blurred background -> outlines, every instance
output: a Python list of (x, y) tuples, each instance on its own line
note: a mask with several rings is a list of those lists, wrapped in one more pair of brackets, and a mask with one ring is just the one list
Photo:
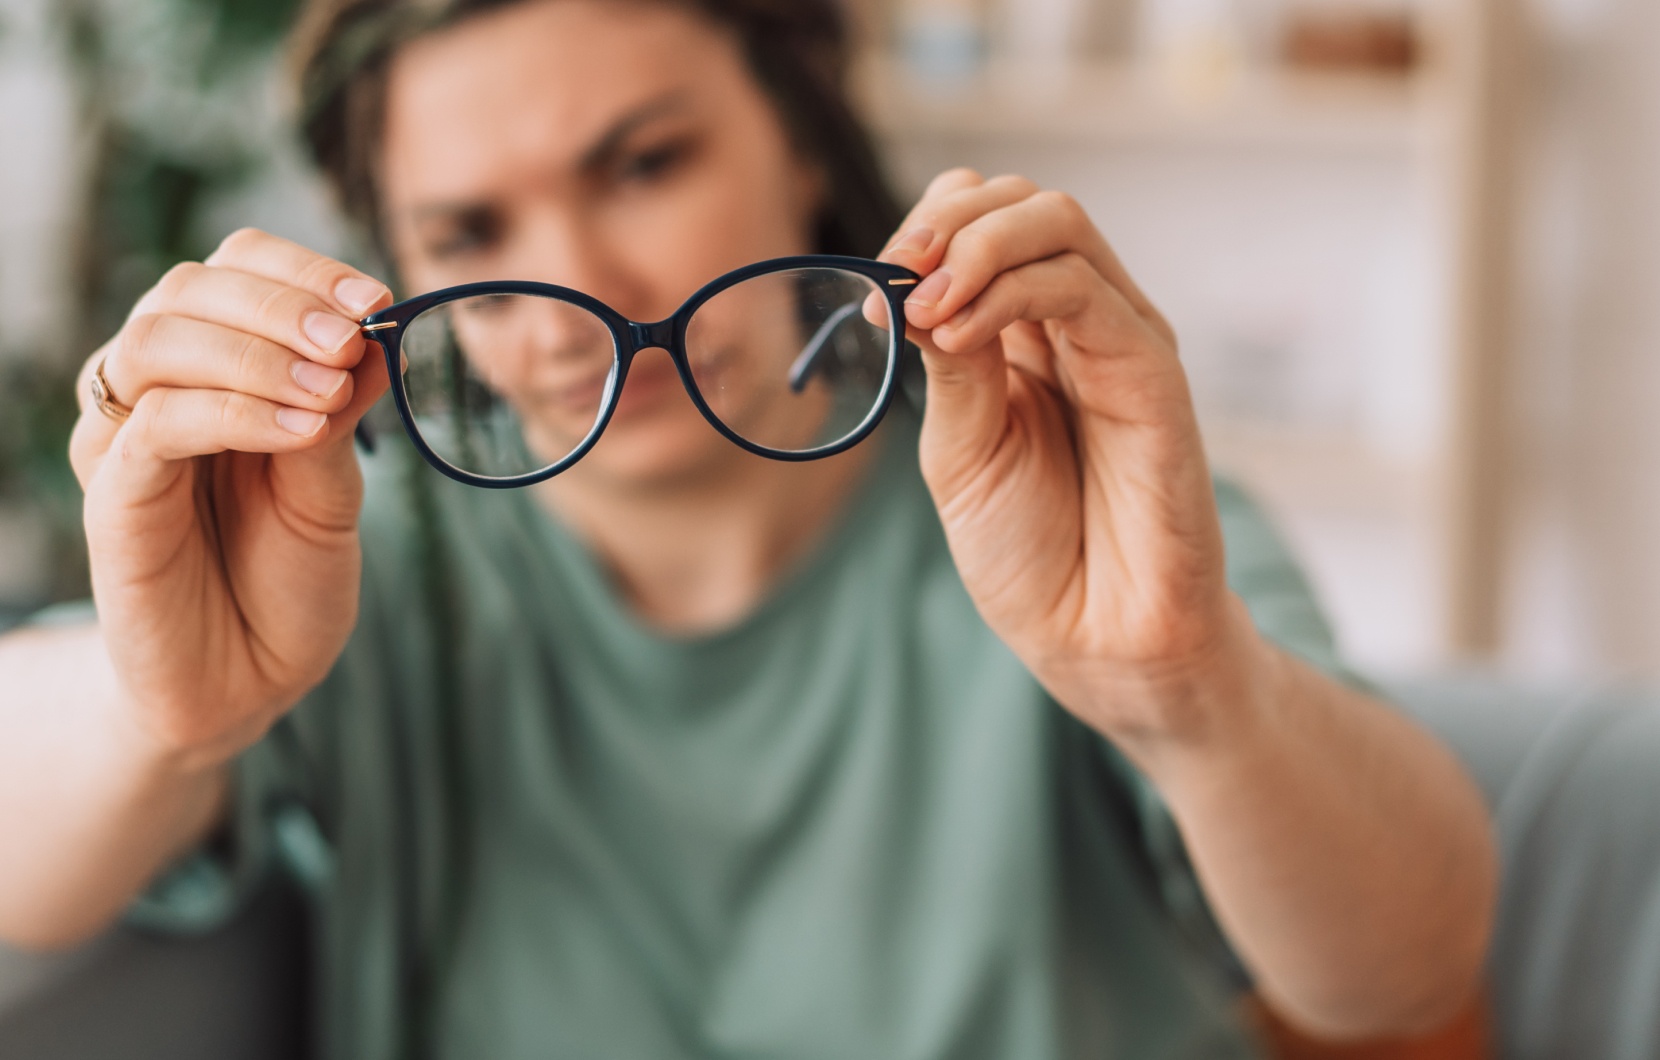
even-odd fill
[[(1292, 538), (1357, 664), (1382, 672), (1420, 671), (1477, 660), (1532, 678), (1615, 673), (1660, 677), (1660, 415), (1660, 186), (1660, 6), (1649, 0), (851, 0), (863, 43), (858, 92), (908, 193), (949, 164), (1020, 173), (1078, 196), (1181, 335), (1215, 464), (1253, 488)], [(137, 295), (174, 261), (204, 255), (228, 231), (250, 223), (342, 257), (353, 253), (284, 126), (278, 50), (294, 0), (0, 0), (0, 617), (86, 593), (76, 489), (63, 457), (76, 367), (115, 329)]]

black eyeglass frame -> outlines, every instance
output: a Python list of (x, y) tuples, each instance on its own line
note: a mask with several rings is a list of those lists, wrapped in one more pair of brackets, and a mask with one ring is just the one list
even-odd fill
[[(921, 276), (902, 266), (861, 258), (836, 255), (802, 255), (768, 260), (733, 270), (702, 286), (667, 319), (649, 324), (632, 321), (594, 297), (566, 287), (527, 281), (486, 281), (445, 288), (399, 302), (359, 321), (361, 332), (383, 348), (396, 410), (411, 441), (431, 467), (462, 484), (495, 489), (521, 488), (543, 482), (570, 468), (593, 448), (613, 416), (635, 355), (646, 349), (661, 348), (668, 353), (691, 400), (709, 424), (734, 445), (765, 458), (793, 462), (815, 460), (845, 452), (866, 438), (887, 414), (896, 392), (905, 340), (904, 302)], [(511, 294), (556, 298), (590, 312), (605, 324), (613, 337), (616, 380), (591, 430), (573, 451), (551, 466), (519, 476), (484, 476), (456, 468), (430, 447), (418, 428), (401, 369), (401, 342), (405, 327), (419, 315), (445, 303), (473, 297)], [(806, 451), (776, 450), (744, 439), (722, 422), (705, 401), (696, 384), (684, 342), (692, 315), (713, 297), (738, 284), (766, 274), (804, 269), (833, 269), (865, 276), (886, 296), (889, 312), (890, 347), (886, 374), (872, 410), (852, 432), (833, 443)], [(369, 438), (360, 427), (359, 439), (372, 449)]]

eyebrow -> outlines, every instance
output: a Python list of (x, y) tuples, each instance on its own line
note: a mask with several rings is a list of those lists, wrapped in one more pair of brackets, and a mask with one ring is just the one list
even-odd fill
[(623, 144), (639, 128), (665, 115), (683, 108), (689, 99), (686, 90), (674, 90), (669, 93), (641, 105), (620, 118), (587, 149), (579, 157), (579, 168), (590, 171), (601, 168), (620, 151)]
[[(578, 155), (577, 168), (582, 171), (591, 173), (602, 169), (619, 153), (627, 139), (643, 126), (685, 107), (690, 95), (683, 89), (677, 89), (642, 104), (618, 118)], [(412, 212), (412, 219), (417, 222), (436, 217), (448, 218), (482, 209), (484, 204), (477, 202), (452, 202), (418, 206)]]

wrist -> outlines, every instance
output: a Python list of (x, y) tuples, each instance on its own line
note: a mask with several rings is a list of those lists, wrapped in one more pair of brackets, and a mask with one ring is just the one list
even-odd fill
[(1287, 657), (1260, 635), (1242, 601), (1229, 593), (1215, 634), (1201, 650), (1181, 659), (1104, 669), (1091, 679), (1067, 682), (1072, 686), (1060, 701), (1124, 752), (1149, 776), (1176, 762), (1244, 752), (1273, 728), (1287, 674)]
[(210, 784), (225, 771), (246, 746), (239, 741), (185, 742), (172, 740), (148, 726), (127, 703), (108, 711), (98, 720), (96, 739), (102, 748), (107, 770), (112, 777), (125, 777), (127, 784), (142, 787), (182, 787)]
[(195, 718), (198, 711), (168, 708), (132, 695), (112, 673), (107, 696), (97, 697), (103, 708), (93, 712), (91, 739), (100, 745), (110, 770), (140, 783), (188, 784), (219, 776), (241, 754), (263, 737), (277, 713), (262, 711), (256, 716), (241, 713), (229, 724), (204, 724)]

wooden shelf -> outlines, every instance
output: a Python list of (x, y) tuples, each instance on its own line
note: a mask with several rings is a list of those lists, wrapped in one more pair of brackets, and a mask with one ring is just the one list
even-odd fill
[(1408, 153), (1425, 140), (1428, 97), (1432, 89), (1426, 77), (1331, 74), (1262, 71), (1243, 74), (1227, 93), (1214, 100), (1185, 100), (1156, 82), (1145, 70), (1127, 63), (1086, 63), (1061, 71), (994, 63), (971, 79), (947, 83), (921, 81), (892, 56), (875, 54), (862, 61), (856, 84), (868, 115), (883, 136), (964, 137), (1111, 145), (1272, 147), (1344, 152)]
[(1217, 471), (1250, 487), (1276, 508), (1332, 514), (1362, 515), (1383, 518), (1435, 516), (1445, 473), (1433, 460), (1386, 453), (1358, 431), (1278, 424), (1210, 416), (1202, 419), (1208, 458)]

